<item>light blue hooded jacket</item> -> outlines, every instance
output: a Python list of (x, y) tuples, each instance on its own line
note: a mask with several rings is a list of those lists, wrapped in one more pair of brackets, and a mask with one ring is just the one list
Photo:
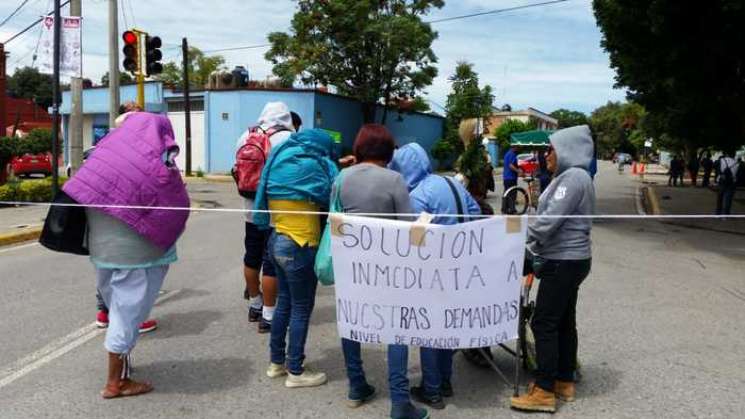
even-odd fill
[[(269, 199), (278, 200), (292, 200), (312, 202), (324, 208), (328, 208), (332, 184), (338, 174), (338, 170), (333, 160), (334, 146), (332, 138), (323, 130), (314, 129), (292, 134), (289, 139), (277, 147), (272, 149), (262, 173), (255, 200), (254, 209), (259, 210), (267, 210)], [(270, 215), (266, 213), (254, 213), (254, 224), (263, 229), (269, 228), (270, 223)]]
[[(459, 214), (453, 191), (444, 177), (433, 174), (430, 160), (425, 150), (418, 143), (409, 143), (396, 151), (389, 167), (403, 176), (409, 190), (412, 208), (416, 213), (425, 212), (432, 214)], [(480, 207), (460, 182), (450, 179), (457, 191), (465, 214), (470, 215), (481, 215)], [(450, 225), (459, 223), (459, 219), (454, 217), (437, 217), (433, 220), (434, 224)], [(469, 221), (466, 217), (463, 221)]]

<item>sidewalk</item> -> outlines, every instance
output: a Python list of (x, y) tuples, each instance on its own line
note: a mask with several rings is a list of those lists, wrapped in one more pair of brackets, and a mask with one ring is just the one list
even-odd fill
[[(40, 205), (11, 207), (0, 207), (0, 247), (38, 239), (49, 207)], [(232, 178), (226, 177), (211, 177), (185, 179), (192, 203), (192, 207), (205, 208), (243, 208), (243, 204), (235, 189)]]
[[(717, 190), (712, 188), (704, 188), (700, 186), (692, 187), (690, 183), (690, 179), (686, 179), (685, 187), (675, 187), (667, 186), (668, 174), (646, 174), (644, 184), (652, 189), (656, 193), (662, 215), (712, 215), (716, 214)], [(713, 219), (680, 219), (664, 220), (665, 223), (687, 227), (741, 235), (745, 235), (745, 219), (736, 219), (726, 220), (711, 218)], [(745, 215), (745, 189), (741, 188), (737, 191), (732, 207), (732, 215)]]

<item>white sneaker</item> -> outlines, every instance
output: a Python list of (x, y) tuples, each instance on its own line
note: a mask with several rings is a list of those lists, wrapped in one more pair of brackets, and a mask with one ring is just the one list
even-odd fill
[(306, 368), (302, 374), (296, 375), (288, 372), (285, 382), (285, 386), (288, 388), (314, 387), (322, 385), (327, 382), (327, 377), (325, 373), (313, 371)]
[(273, 378), (277, 378), (288, 374), (286, 367), (284, 365), (278, 364), (270, 363), (270, 365), (268, 368), (266, 373), (268, 377)]

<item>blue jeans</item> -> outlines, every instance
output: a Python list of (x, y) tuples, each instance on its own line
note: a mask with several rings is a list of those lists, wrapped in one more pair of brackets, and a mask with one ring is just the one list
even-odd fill
[(409, 387), (409, 381), (407, 376), (408, 362), (408, 347), (404, 345), (388, 345), (388, 370), (390, 397), (394, 410), (399, 406), (404, 406), (410, 404)]
[(422, 371), (422, 385), (426, 396), (440, 396), (442, 384), (451, 381), (452, 373), (452, 366), (454, 351), (446, 349), (420, 348), (420, 359)]
[[(314, 271), (314, 266), (317, 247), (300, 246), (290, 238), (282, 234), (274, 232), (271, 236), (269, 243), (271, 262), (275, 265), (279, 289), (276, 308), (271, 327), (270, 349), (271, 363), (286, 365), (290, 373), (297, 375), (304, 373), (303, 364), (305, 357), (304, 349), (308, 333), (311, 314), (314, 308), (316, 289), (318, 281)], [(285, 343), (289, 328), (288, 344)]]
[(730, 187), (720, 187), (720, 191), (718, 192), (716, 215), (731, 215), (731, 208), (734, 197), (736, 190), (736, 186), (732, 186)]
[(363, 363), (361, 357), (361, 346), (359, 342), (354, 341), (344, 338), (341, 339), (341, 340), (348, 380), (349, 380), (350, 394), (358, 392), (366, 387), (367, 383), (363, 367)]

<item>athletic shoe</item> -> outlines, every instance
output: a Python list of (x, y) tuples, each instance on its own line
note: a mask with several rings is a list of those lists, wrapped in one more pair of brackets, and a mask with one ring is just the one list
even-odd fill
[(351, 408), (357, 408), (361, 406), (365, 403), (375, 398), (376, 394), (376, 388), (368, 384), (365, 384), (365, 386), (359, 389), (355, 390), (350, 390), (348, 396), (347, 405)]
[(411, 397), (417, 401), (424, 404), (428, 405), (434, 409), (440, 410), (445, 408), (445, 404), (441, 395), (427, 395), (425, 392), (423, 387), (412, 387), (410, 391)]
[(261, 334), (265, 334), (270, 332), (271, 330), (271, 321), (266, 320), (263, 316), (262, 316), (258, 325), (258, 333)]
[(321, 372), (315, 372), (305, 367), (304, 373), (297, 375), (288, 372), (285, 385), (288, 388), (316, 387), (325, 384), (327, 381), (327, 377), (325, 373)]
[(157, 321), (153, 319), (150, 319), (143, 322), (139, 325), (139, 332), (140, 334), (147, 333), (153, 331), (157, 329), (158, 325)]
[(257, 322), (261, 319), (262, 315), (262, 309), (261, 307), (257, 309), (249, 306), (248, 315), (248, 321), (252, 323)]
[(574, 382), (569, 382), (556, 380), (554, 384), (554, 392), (557, 398), (563, 401), (568, 402), (573, 402), (575, 399), (575, 395), (576, 391)]
[(404, 405), (393, 405), (391, 409), (391, 413), (390, 415), (391, 419), (429, 419), (430, 416), (428, 411), (422, 408), (418, 408), (411, 403), (408, 403)]
[(108, 314), (108, 313), (100, 309), (97, 313), (95, 322), (97, 327), (100, 328), (107, 328), (109, 323)]
[(277, 378), (288, 374), (285, 366), (281, 364), (270, 363), (270, 365), (268, 368), (266, 373), (268, 377), (273, 378)]

